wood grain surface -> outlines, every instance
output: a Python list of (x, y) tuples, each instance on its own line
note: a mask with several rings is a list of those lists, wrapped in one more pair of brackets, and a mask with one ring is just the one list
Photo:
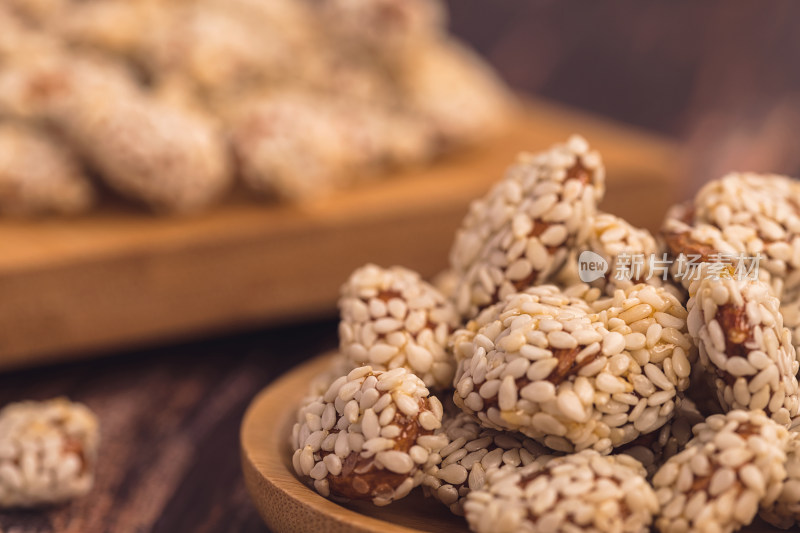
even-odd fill
[[(112, 349), (190, 337), (201, 331), (217, 333), (324, 315), (334, 310), (339, 286), (353, 269), (369, 261), (385, 265), (402, 264), (430, 277), (446, 266), (450, 243), (470, 201), (484, 193), (521, 151), (542, 149), (579, 131), (602, 153), (608, 170), (606, 208), (628, 218), (635, 224), (657, 227), (665, 210), (680, 195), (675, 185), (681, 175), (677, 149), (669, 142), (649, 134), (531, 99), (519, 109), (503, 135), (475, 148), (455, 153), (429, 168), (415, 169), (302, 205), (273, 205), (243, 200), (228, 202), (195, 217), (157, 217), (116, 206), (80, 218), (33, 221), (0, 220), (0, 358), (0, 369), (102, 353)], [(646, 191), (653, 195), (646, 206), (636, 200)]]

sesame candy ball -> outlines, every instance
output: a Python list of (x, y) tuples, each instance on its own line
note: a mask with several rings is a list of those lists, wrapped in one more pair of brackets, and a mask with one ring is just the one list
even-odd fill
[(526, 466), (535, 461), (546, 461), (551, 457), (546, 449), (534, 441), (518, 434), (502, 432), (483, 427), (471, 416), (465, 413), (460, 413), (445, 422), (443, 427), (436, 433), (447, 436), (448, 444), (439, 451), (442, 461), (427, 468), (423, 486), (427, 494), (447, 505), (452, 512), (458, 515), (463, 515), (463, 505), (466, 500), (466, 495), (472, 490), (480, 490), (483, 486), (488, 470), (503, 466)]
[[(692, 282), (702, 278), (703, 263), (723, 263), (730, 265), (742, 258), (742, 266), (748, 269), (754, 267), (753, 262), (749, 257), (756, 255), (746, 251), (748, 246), (743, 240), (742, 234), (753, 234), (753, 230), (739, 227), (722, 230), (712, 225), (701, 223), (690, 225), (676, 218), (668, 218), (662, 229), (665, 244), (671, 260), (670, 271), (673, 281), (687, 291)], [(783, 279), (773, 276), (764, 268), (757, 269), (758, 279), (770, 284), (774, 293), (780, 295), (783, 285)], [(725, 255), (736, 259), (724, 259)]]
[(761, 409), (779, 423), (789, 427), (794, 425), (800, 411), (800, 399), (796, 374), (800, 368), (789, 330), (784, 327), (778, 299), (772, 294), (768, 285), (758, 281), (705, 277), (690, 286), (688, 329), (699, 349), (699, 363), (716, 391), (723, 409)]
[(446, 17), (444, 6), (439, 1), (423, 0), (323, 0), (314, 7), (321, 11), (322, 22), (334, 32), (335, 36), (347, 45), (366, 49), (373, 54), (379, 54), (387, 59), (406, 52), (420, 41), (424, 42), (439, 37), (444, 31), (444, 24)]
[[(492, 336), (498, 335), (503, 325), (498, 323), (498, 318), (507, 307), (510, 301), (515, 301), (525, 306), (527, 310), (536, 313), (542, 311), (550, 311), (555, 312), (560, 309), (571, 309), (578, 314), (588, 314), (592, 311), (586, 300), (582, 297), (591, 290), (587, 285), (575, 286), (579, 289), (577, 296), (569, 294), (554, 285), (543, 285), (527, 289), (522, 293), (512, 295), (505, 301), (497, 303), (483, 310), (462, 328), (455, 331), (450, 337), (449, 347), (458, 363), (471, 360), (476, 352), (476, 348), (483, 344), (484, 349), (488, 345), (485, 337), (487, 333)], [(460, 379), (464, 368), (459, 367), (455, 380), (456, 384)], [(489, 330), (476, 337), (485, 327)]]
[(645, 283), (657, 286), (667, 285), (660, 273), (651, 270), (651, 256), (661, 260), (661, 250), (652, 234), (648, 230), (633, 226), (622, 218), (606, 213), (599, 213), (591, 221), (588, 242), (581, 248), (601, 255), (608, 263), (608, 270), (605, 276), (590, 283), (594, 287), (598, 287), (610, 296), (617, 288), (627, 288), (639, 283)]
[(587, 236), (586, 218), (592, 217), (604, 192), (604, 168), (598, 153), (591, 150), (581, 137), (571, 137), (566, 144), (559, 144), (540, 154), (522, 154), (503, 179), (484, 197), (473, 202), (457, 234), (450, 256), (451, 265), (461, 276), (456, 297), (457, 310), (465, 317), (471, 318), (484, 308), (530, 286), (543, 283), (563, 265), (573, 247), (584, 243)]
[(753, 257), (760, 253), (758, 278), (770, 283), (776, 295), (793, 301), (800, 292), (800, 184), (784, 176), (734, 173), (708, 183), (698, 193), (692, 203), (671, 209), (663, 226), (664, 239), (675, 258), (682, 252), (698, 256), (705, 262), (712, 253), (723, 253)]
[(69, 150), (61, 145), (57, 139), (42, 129), (16, 123), (0, 123), (0, 213), (25, 216), (47, 213), (74, 214), (87, 211), (92, 205), (95, 195), (91, 181), (82, 168), (76, 156)]
[(70, 402), (62, 398), (44, 402), (23, 402), (9, 405), (0, 411), (0, 507), (31, 507), (57, 503), (85, 495), (91, 490), (94, 482), (94, 469), (99, 441), (98, 421), (85, 405)]
[(762, 506), (760, 515), (764, 520), (777, 527), (788, 529), (800, 522), (800, 433), (789, 432), (789, 442), (787, 446), (786, 461), (785, 465), (787, 476), (782, 485), (781, 491), (776, 500), (772, 505), (766, 507)]
[[(226, 140), (215, 119), (203, 113), (157, 99), (141, 88), (127, 70), (118, 64), (89, 55), (58, 53), (41, 64), (32, 63), (21, 70), (15, 83), (19, 92), (32, 100), (18, 104), (32, 113), (34, 118), (53, 125), (76, 152), (86, 160), (108, 186), (127, 197), (160, 211), (179, 212), (193, 212), (209, 205), (221, 197), (232, 183), (234, 177)], [(4, 81), (0, 79), (0, 99), (3, 92)], [(48, 87), (47, 91), (35, 90), (36, 87)]]
[(388, 167), (427, 161), (435, 151), (434, 131), (420, 120), (368, 102), (355, 102), (333, 95), (321, 95), (315, 91), (275, 91), (264, 97), (249, 99), (232, 107), (230, 114), (231, 142), (239, 162), (244, 183), (254, 191), (290, 200), (313, 198), (350, 185)]
[(786, 475), (784, 464), (788, 433), (786, 429), (765, 416), (764, 412), (735, 410), (723, 415), (713, 415), (693, 428), (695, 436), (683, 451), (669, 459), (652, 478), (661, 507), (661, 513), (655, 522), (660, 533), (681, 533), (689, 531), (703, 533), (728, 533), (750, 523), (756, 515), (760, 504), (771, 505), (779, 495)]
[(605, 453), (661, 426), (673, 416), (676, 393), (687, 386), (691, 368), (686, 352), (690, 345), (681, 316), (686, 314), (675, 297), (660, 288), (638, 284), (627, 292), (618, 289), (615, 298), (594, 301), (595, 313), (586, 301), (560, 292), (555, 286), (539, 286), (515, 295), (482, 314), (475, 334), (463, 331), (453, 346), (458, 358), (462, 358), (457, 371), (454, 401), (464, 411), (477, 416), (483, 425), (503, 430), (517, 430), (555, 450), (569, 452), (590, 448)]
[(656, 496), (644, 477), (644, 470), (636, 460), (627, 456), (602, 456), (593, 450), (585, 450), (579, 453), (553, 459), (543, 466), (536, 462), (524, 468), (505, 467), (489, 472), (483, 489), (470, 492), (464, 507), (466, 516), (472, 530), (478, 533), (549, 532), (589, 532), (646, 533), (659, 508)]
[(513, 108), (511, 96), (495, 72), (473, 51), (447, 35), (432, 39), (411, 41), (412, 46), (403, 54), (390, 60), (401, 98), (408, 112), (422, 119), (433, 128), (441, 146), (446, 148), (455, 146), (474, 145), (502, 132)]
[(306, 403), (300, 410), (290, 439), (295, 450), (292, 459), (293, 467), (299, 476), (311, 479), (314, 487), (321, 495), (350, 500), (367, 500), (381, 506), (404, 497), (424, 480), (423, 467), (436, 460), (436, 452), (447, 443), (446, 437), (433, 435), (441, 425), (442, 405), (436, 397), (430, 396), (422, 381), (403, 367), (384, 372), (365, 365), (334, 381), (324, 394)]
[(643, 435), (619, 449), (619, 453), (627, 454), (636, 459), (643, 465), (650, 478), (663, 465), (666, 460), (683, 450), (693, 436), (692, 427), (705, 419), (692, 401), (684, 397), (676, 408), (675, 416), (657, 431)]
[[(742, 253), (746, 246), (741, 239), (737, 240), (730, 232), (726, 232), (715, 226), (708, 224), (694, 222), (692, 218), (686, 218), (693, 216), (690, 206), (680, 205), (670, 210), (662, 226), (662, 233), (667, 249), (674, 259), (681, 255), (688, 256), (697, 256), (700, 262), (708, 262), (711, 255), (715, 253), (735, 254)], [(688, 284), (684, 285), (688, 288)]]
[(696, 220), (713, 225), (723, 230), (731, 228), (745, 233), (744, 228), (749, 229), (746, 242), (748, 252), (761, 252), (767, 257), (762, 266), (774, 276), (784, 279), (784, 294), (793, 298), (800, 289), (800, 229), (800, 184), (786, 176), (749, 173), (732, 173), (706, 184), (697, 194), (694, 203)]
[(444, 389), (451, 387), (456, 363), (446, 349), (448, 337), (458, 323), (458, 318), (450, 301), (413, 271), (400, 267), (384, 269), (370, 264), (356, 270), (342, 288), (339, 303), (341, 318), (339, 327), (340, 349), (355, 367), (366, 363), (379, 370), (405, 367), (420, 377), (426, 386)]

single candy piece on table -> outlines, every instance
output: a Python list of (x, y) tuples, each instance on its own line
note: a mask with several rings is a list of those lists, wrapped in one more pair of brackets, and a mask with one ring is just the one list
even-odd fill
[(446, 348), (448, 337), (458, 324), (458, 317), (451, 302), (415, 272), (402, 267), (383, 268), (369, 264), (354, 271), (342, 288), (339, 303), (341, 318), (339, 327), (340, 349), (354, 367), (367, 364), (378, 370), (404, 367), (420, 377), (426, 386), (441, 389), (451, 389), (456, 362)]
[(443, 423), (443, 427), (436, 432), (447, 436), (448, 444), (439, 451), (442, 461), (427, 468), (423, 486), (426, 494), (442, 502), (455, 514), (463, 515), (463, 505), (469, 492), (482, 489), (488, 471), (505, 465), (514, 466), (526, 466), (536, 461), (543, 464), (552, 457), (551, 452), (536, 442), (519, 434), (504, 432), (482, 427), (473, 417), (465, 413), (460, 413)]
[(381, 507), (404, 497), (424, 480), (423, 468), (440, 459), (436, 452), (447, 443), (446, 437), (434, 435), (434, 431), (440, 427), (443, 413), (442, 405), (436, 397), (431, 396), (421, 380), (403, 368), (382, 372), (367, 366), (357, 368), (333, 382), (324, 395), (309, 400), (300, 408), (290, 441), (294, 449), (292, 464), (298, 476), (311, 481), (315, 490), (324, 496), (347, 500), (367, 500)]
[(535, 462), (525, 468), (505, 467), (489, 472), (483, 489), (469, 493), (464, 508), (471, 529), (479, 533), (513, 533), (519, 531), (528, 531), (608, 533), (647, 533), (659, 508), (655, 493), (644, 477), (644, 468), (634, 459), (627, 456), (602, 456), (593, 450), (585, 450), (579, 453), (553, 459), (543, 466)]
[(653, 477), (653, 483), (662, 510), (655, 524), (660, 533), (694, 532), (703, 533), (729, 533), (751, 523), (761, 505), (770, 507), (780, 495), (786, 475), (785, 464), (789, 433), (786, 428), (767, 418), (763, 412), (735, 410), (723, 415), (713, 415), (693, 428), (694, 437), (683, 451), (669, 459)]
[(587, 218), (592, 217), (604, 192), (604, 168), (598, 153), (591, 150), (585, 140), (577, 136), (544, 152), (520, 155), (517, 162), (509, 168), (504, 178), (490, 190), (486, 196), (473, 202), (457, 234), (450, 255), (451, 265), (460, 277), (456, 298), (458, 312), (465, 318), (475, 317), (479, 311), (515, 292), (543, 283), (561, 268), (572, 249), (585, 243), (588, 236)]
[(11, 404), (0, 410), (0, 508), (33, 507), (59, 503), (86, 495), (93, 487), (99, 440), (98, 420), (86, 406), (63, 399), (56, 399), (44, 402), (24, 402)]

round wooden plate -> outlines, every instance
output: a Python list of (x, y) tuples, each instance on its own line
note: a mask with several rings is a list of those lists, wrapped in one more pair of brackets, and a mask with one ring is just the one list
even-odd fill
[(408, 533), (424, 531), (435, 532), (468, 532), (464, 519), (451, 514), (446, 507), (436, 501), (424, 498), (419, 489), (406, 498), (385, 507), (376, 507), (369, 503), (356, 503), (341, 505), (322, 497), (305, 485), (295, 476), (291, 463), (291, 451), (288, 441), (294, 421), (295, 409), (306, 393), (310, 382), (327, 368), (332, 354), (324, 354), (294, 369), (265, 389), (255, 398), (245, 415), (241, 429), (241, 459), (247, 488), (260, 514), (271, 530), (277, 533), (318, 531), (331, 532), (353, 532)]
[[(255, 398), (245, 415), (241, 430), (241, 457), (246, 485), (253, 501), (265, 522), (274, 533), (320, 531), (338, 533), (342, 532), (377, 533), (449, 532), (459, 533), (468, 531), (465, 520), (452, 514), (441, 503), (423, 497), (419, 489), (406, 498), (385, 507), (376, 507), (369, 503), (355, 503), (341, 505), (322, 497), (305, 485), (295, 476), (291, 463), (291, 450), (288, 442), (297, 406), (304, 396), (311, 381), (328, 367), (332, 354), (323, 354), (294, 369), (265, 389)], [(782, 531), (756, 519), (755, 523), (739, 531), (743, 533), (765, 533)]]

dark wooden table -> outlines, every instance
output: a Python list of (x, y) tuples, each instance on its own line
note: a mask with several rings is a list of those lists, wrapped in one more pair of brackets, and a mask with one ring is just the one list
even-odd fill
[[(800, 33), (793, 27), (800, 16), (800, 3), (786, 0), (763, 3), (735, 0), (656, 2), (625, 0), (593, 3), (582, 0), (496, 0), (452, 0), (452, 27), (485, 54), (514, 86), (685, 140), (691, 157), (693, 176), (698, 184), (733, 167), (796, 173), (800, 168), (800, 154), (794, 145), (800, 118)], [(96, 486), (90, 496), (50, 511), (0, 513), (0, 529), (4, 533), (63, 532), (226, 532), (266, 531), (248, 498), (239, 469), (238, 428), (246, 405), (259, 390), (295, 364), (336, 344), (336, 323), (332, 320), (126, 354), (95, 361), (0, 375), (0, 404), (28, 398), (43, 399), (63, 394), (88, 404), (102, 419), (103, 439)]]
[(239, 463), (238, 432), (242, 416), (253, 395), (296, 363), (336, 345), (336, 321), (332, 320), (189, 344), (119, 355), (112, 358), (0, 375), (0, 405), (23, 399), (47, 399), (61, 394), (85, 403), (101, 418), (102, 440), (95, 489), (86, 497), (45, 512), (0, 512), (0, 531), (7, 533), (69, 532), (74, 533), (112, 532), (117, 533), (153, 532), (180, 533), (267, 531), (245, 491)]

